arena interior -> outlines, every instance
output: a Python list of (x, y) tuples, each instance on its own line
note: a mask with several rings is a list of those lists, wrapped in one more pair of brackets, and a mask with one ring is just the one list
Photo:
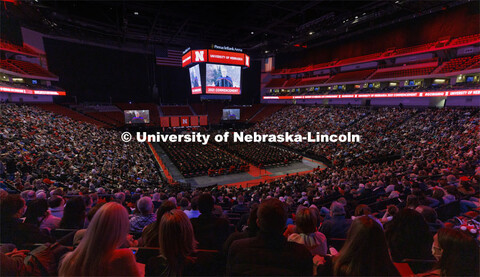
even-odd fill
[(0, 0), (0, 276), (435, 276), (479, 276), (480, 186), (480, 3), (474, 0), (399, 1), (90, 1)]

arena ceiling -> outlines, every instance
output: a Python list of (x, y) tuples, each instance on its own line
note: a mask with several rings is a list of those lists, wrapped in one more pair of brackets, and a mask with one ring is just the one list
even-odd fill
[(25, 24), (52, 35), (64, 36), (87, 40), (120, 43), (134, 43), (146, 45), (157, 45), (182, 49), (188, 46), (205, 46), (213, 43), (243, 48), (253, 53), (269, 53), (319, 45), (330, 39), (348, 35), (378, 26), (410, 19), (414, 17), (436, 12), (469, 2), (469, 0), (441, 1), (394, 0), (390, 1), (269, 1), (177, 1), (55, 1), (29, 0), (18, 4), (11, 10), (21, 17)]

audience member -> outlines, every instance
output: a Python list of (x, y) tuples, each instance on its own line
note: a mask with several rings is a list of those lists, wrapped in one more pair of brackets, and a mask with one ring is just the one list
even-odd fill
[(151, 223), (155, 222), (156, 218), (155, 214), (153, 213), (154, 209), (153, 203), (151, 198), (146, 196), (141, 198), (137, 201), (137, 208), (138, 214), (135, 214), (130, 220), (130, 232), (135, 233), (141, 233), (144, 228)]
[(400, 276), (391, 260), (383, 229), (377, 222), (368, 216), (361, 216), (354, 220), (348, 232), (346, 242), (334, 260), (334, 276)]
[(250, 238), (254, 237), (258, 234), (259, 228), (257, 224), (257, 218), (258, 204), (253, 204), (250, 210), (249, 216), (247, 222), (247, 226), (245, 230), (240, 230), (234, 233), (233, 233), (229, 236), (224, 244), (223, 249), (223, 253), (228, 254), (230, 246), (234, 241), (245, 238)]
[(84, 228), (85, 224), (86, 209), (84, 201), (82, 197), (76, 197), (70, 198), (67, 202), (65, 206), (64, 213), (60, 223), (59, 227), (63, 229), (74, 229), (76, 230)]
[(124, 241), (129, 229), (129, 225), (128, 214), (122, 205), (114, 202), (110, 202), (101, 207), (95, 215), (78, 247), (74, 251), (67, 254), (63, 259), (59, 268), (59, 276), (140, 276), (133, 253), (130, 249), (117, 249)]
[(295, 242), (300, 244), (305, 245), (312, 255), (313, 256), (317, 255), (324, 256), (327, 254), (327, 240), (324, 234), (317, 231), (317, 219), (313, 208), (302, 208), (297, 211), (295, 219), (296, 233), (291, 234), (288, 238), (288, 241)]
[(54, 195), (50, 197), (48, 201), (49, 207), (49, 209), (52, 215), (59, 218), (62, 218), (63, 216), (65, 202), (63, 198), (62, 197), (57, 195)]
[(38, 199), (32, 201), (26, 211), (25, 216), (25, 223), (29, 223), (38, 227), (42, 230), (50, 231), (59, 228), (61, 219), (50, 214), (48, 208), (48, 204), (47, 200), (43, 199)]
[(414, 209), (421, 214), (423, 216), (429, 227), (429, 230), (433, 233), (437, 233), (438, 230), (444, 227), (444, 224), (438, 218), (436, 211), (432, 208), (427, 206), (421, 205)]
[(248, 206), (244, 203), (244, 199), (243, 195), (239, 195), (237, 198), (237, 204), (231, 207), (231, 211), (235, 213), (245, 213), (249, 211), (249, 210)]
[(21, 249), (27, 244), (50, 242), (54, 241), (54, 239), (43, 233), (40, 230), (37, 226), (27, 223), (23, 223), (21, 219), (26, 209), (25, 200), (18, 195), (7, 195), (0, 203), (0, 237), (1, 243), (12, 243)]
[(193, 218), (197, 218), (200, 214), (199, 210), (198, 209), (198, 202), (199, 198), (198, 196), (194, 196), (191, 201), (190, 210), (186, 210), (184, 211), (187, 216), (191, 219)]
[(459, 230), (443, 228), (442, 227), (434, 237), (432, 248), (432, 254), (438, 261), (437, 267), (434, 271), (427, 273), (421, 276), (480, 276), (480, 262), (478, 241), (476, 241), (469, 235)]
[(158, 229), (158, 243), (160, 251), (160, 256), (152, 258), (147, 262), (146, 269), (146, 276), (192, 276), (199, 275), (199, 269), (194, 266), (197, 261), (196, 257), (192, 257), (195, 253), (197, 243), (194, 236), (192, 224), (184, 212), (180, 210), (173, 209), (165, 212), (161, 219)]
[(385, 224), (385, 234), (390, 250), (391, 255), (394, 262), (401, 262), (405, 259), (420, 259), (427, 260), (432, 258), (431, 252), (431, 248), (433, 237), (425, 220), (421, 214), (414, 210), (406, 208), (398, 212), (391, 221)]
[(195, 237), (199, 243), (198, 247), (201, 249), (208, 249), (221, 250), (223, 245), (223, 244), (229, 235), (229, 223), (227, 219), (217, 217), (212, 214), (214, 207), (214, 201), (212, 197), (209, 193), (204, 193), (199, 196), (198, 203), (200, 214), (197, 218), (192, 218), (191, 221), (194, 229)]
[(333, 238), (346, 238), (347, 232), (353, 220), (345, 218), (346, 213), (343, 205), (338, 202), (333, 202), (330, 207), (330, 213), (331, 219), (324, 221), (319, 231), (324, 234), (328, 239)]
[(140, 246), (149, 247), (159, 247), (158, 242), (159, 242), (158, 238), (159, 226), (162, 218), (165, 213), (176, 209), (175, 204), (168, 200), (164, 200), (161, 206), (157, 210), (156, 217), (156, 221), (150, 224), (144, 228), (141, 239), (139, 243)]
[(253, 275), (262, 276), (271, 275), (294, 276), (311, 276), (313, 266), (311, 254), (305, 246), (292, 242), (288, 242), (283, 235), (287, 217), (285, 208), (282, 202), (277, 199), (272, 198), (264, 201), (260, 204), (257, 213), (257, 221), (260, 231), (256, 237), (237, 240), (230, 247), (227, 263), (227, 275)]

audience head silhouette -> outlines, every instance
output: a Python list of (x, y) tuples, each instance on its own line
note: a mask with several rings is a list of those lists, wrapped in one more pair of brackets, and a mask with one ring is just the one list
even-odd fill
[(125, 241), (129, 228), (128, 214), (125, 208), (121, 205), (115, 202), (111, 202), (102, 206), (95, 214), (85, 234), (78, 247), (72, 252), (66, 255), (62, 261), (59, 270), (59, 275), (64, 276), (77, 276), (81, 275), (85, 276), (102, 275), (106, 275), (107, 262), (114, 250), (118, 248)]
[(195, 251), (197, 243), (195, 239), (192, 225), (188, 217), (183, 211), (174, 209), (166, 212), (162, 217), (159, 228), (159, 246), (161, 255), (165, 257), (169, 266), (170, 274), (168, 275), (181, 275), (182, 270), (181, 266), (189, 256)]
[(388, 248), (382, 227), (375, 220), (368, 216), (361, 216), (353, 221), (348, 232), (346, 241), (335, 260), (334, 269), (335, 276), (390, 276), (398, 274), (390, 258)]
[(264, 201), (260, 204), (257, 213), (257, 223), (261, 231), (265, 233), (282, 233), (285, 227), (287, 217), (285, 205), (279, 200), (275, 198), (271, 198)]

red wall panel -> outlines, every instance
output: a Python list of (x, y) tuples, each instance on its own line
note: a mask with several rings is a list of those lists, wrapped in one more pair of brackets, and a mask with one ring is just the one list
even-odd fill
[(169, 117), (161, 117), (160, 119), (160, 123), (161, 127), (170, 127), (170, 124)]
[(199, 125), (198, 116), (191, 116), (190, 119), (190, 125), (193, 126), (197, 126)]
[(204, 126), (208, 125), (207, 118), (206, 114), (205, 116), (201, 116), (199, 117), (200, 119), (200, 126)]
[(179, 117), (170, 117), (171, 128), (172, 127), (178, 127), (179, 125)]

